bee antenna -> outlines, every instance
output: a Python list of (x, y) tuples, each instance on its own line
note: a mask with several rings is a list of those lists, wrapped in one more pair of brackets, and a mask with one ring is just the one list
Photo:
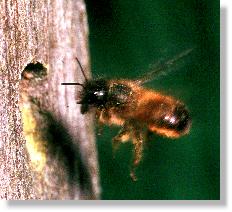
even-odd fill
[(80, 62), (76, 56), (76, 59), (79, 66), (84, 77), (86, 82), (88, 81), (88, 79), (85, 74), (84, 70)]
[(61, 85), (79, 85), (83, 87), (84, 87), (84, 85), (80, 83), (75, 82), (73, 83), (61, 83)]

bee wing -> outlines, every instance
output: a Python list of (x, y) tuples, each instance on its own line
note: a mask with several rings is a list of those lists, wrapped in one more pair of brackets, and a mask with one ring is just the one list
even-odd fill
[(193, 49), (193, 48), (186, 50), (182, 52), (176, 56), (168, 60), (164, 61), (160, 61), (151, 67), (152, 71), (149, 72), (145, 74), (145, 75), (135, 81), (139, 84), (143, 84), (154, 79), (159, 76), (164, 75), (165, 75), (173, 68), (174, 68), (178, 61), (189, 54)]

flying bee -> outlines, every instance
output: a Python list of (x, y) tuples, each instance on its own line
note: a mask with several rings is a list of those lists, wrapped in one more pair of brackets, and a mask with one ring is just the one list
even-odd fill
[(81, 113), (84, 114), (88, 112), (92, 108), (96, 108), (96, 115), (98, 120), (101, 124), (122, 126), (117, 135), (113, 139), (113, 147), (117, 148), (118, 144), (130, 141), (132, 141), (134, 149), (133, 162), (130, 173), (131, 179), (136, 180), (135, 170), (142, 158), (143, 147), (148, 135), (150, 132), (158, 134), (162, 136), (174, 139), (184, 135), (188, 133), (191, 125), (191, 119), (188, 110), (184, 104), (180, 101), (171, 96), (168, 96), (154, 90), (144, 88), (142, 85), (156, 76), (164, 73), (165, 69), (168, 69), (180, 59), (188, 54), (192, 50), (190, 49), (165, 62), (158, 64), (155, 69), (139, 79), (135, 80), (120, 79), (110, 80), (103, 79), (89, 80), (86, 76), (79, 60), (76, 58), (85, 79), (84, 84), (73, 82), (75, 83), (62, 83), (62, 85), (81, 85), (83, 88), (80, 94), (80, 101), (76, 102), (81, 105)]

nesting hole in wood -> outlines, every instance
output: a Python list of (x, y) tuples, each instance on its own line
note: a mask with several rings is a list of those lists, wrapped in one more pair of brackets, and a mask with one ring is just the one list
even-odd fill
[(47, 75), (47, 69), (42, 63), (38, 62), (34, 63), (29, 63), (25, 68), (22, 73), (22, 79), (26, 79), (29, 80), (35, 78), (42, 78)]

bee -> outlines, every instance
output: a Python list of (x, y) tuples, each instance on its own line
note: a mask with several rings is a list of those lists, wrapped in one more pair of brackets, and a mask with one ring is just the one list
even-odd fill
[(188, 133), (191, 125), (191, 120), (189, 112), (184, 103), (171, 96), (165, 95), (154, 90), (148, 89), (143, 87), (144, 83), (152, 79), (156, 76), (163, 74), (165, 69), (169, 69), (174, 64), (181, 58), (187, 55), (192, 49), (185, 51), (173, 58), (165, 62), (158, 64), (155, 69), (139, 79), (134, 80), (120, 79), (114, 79), (110, 80), (102, 79), (89, 79), (87, 78), (79, 60), (76, 58), (85, 79), (83, 84), (75, 82), (73, 83), (60, 83), (63, 85), (81, 85), (83, 88), (80, 94), (80, 101), (76, 102), (81, 105), (80, 109), (82, 114), (86, 114), (92, 108), (96, 108), (96, 116), (100, 124), (112, 125), (116, 125), (121, 127), (117, 135), (113, 139), (113, 148), (117, 149), (119, 144), (132, 141), (133, 145), (133, 163), (130, 171), (130, 175), (133, 180), (137, 180), (135, 170), (142, 158), (143, 147), (149, 133), (155, 133), (159, 135), (173, 139), (178, 138)]

